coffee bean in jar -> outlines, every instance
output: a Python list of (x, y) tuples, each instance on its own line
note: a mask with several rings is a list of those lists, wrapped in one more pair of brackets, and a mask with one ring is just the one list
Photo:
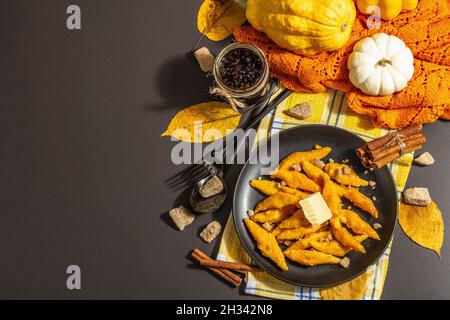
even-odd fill
[(259, 56), (249, 49), (245, 48), (236, 48), (227, 53), (220, 62), (219, 69), (219, 75), (222, 81), (225, 85), (234, 89), (246, 89), (254, 86), (263, 75), (264, 69), (262, 60)]
[(215, 94), (224, 97), (224, 99), (229, 101), (231, 105), (240, 108), (244, 105), (251, 105), (260, 98), (265, 96), (268, 91), (269, 85), (269, 68), (267, 59), (263, 51), (254, 45), (243, 42), (236, 42), (225, 47), (217, 56), (214, 63), (213, 72), (216, 87), (211, 90)]

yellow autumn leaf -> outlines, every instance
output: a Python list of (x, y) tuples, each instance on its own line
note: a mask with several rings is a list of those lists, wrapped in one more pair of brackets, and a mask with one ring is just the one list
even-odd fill
[(367, 290), (369, 282), (369, 279), (371, 279), (373, 272), (370, 270), (364, 273), (356, 278), (350, 281), (340, 285), (330, 288), (320, 290), (320, 295), (323, 300), (361, 300), (365, 294)]
[(235, 28), (241, 25), (246, 21), (245, 10), (233, 1), (231, 0), (205, 0), (199, 10), (197, 20), (197, 25), (200, 32), (205, 35), (211, 40), (216, 41), (220, 41), (230, 36)]
[(413, 241), (421, 246), (435, 251), (440, 257), (440, 251), (443, 244), (444, 234), (444, 225), (441, 211), (433, 201), (431, 204), (425, 207), (409, 205), (402, 203), (400, 205), (398, 218), (400, 225), (407, 236)]
[(236, 129), (239, 124), (241, 115), (231, 108), (229, 104), (222, 102), (207, 102), (188, 107), (177, 113), (170, 123), (166, 131), (160, 136), (171, 136), (179, 140), (187, 142), (211, 142), (220, 139), (232, 131)]

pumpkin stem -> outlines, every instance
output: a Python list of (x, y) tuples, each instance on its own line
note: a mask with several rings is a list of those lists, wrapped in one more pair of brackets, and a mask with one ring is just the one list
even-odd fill
[(341, 27), (341, 31), (343, 32), (348, 28), (348, 24), (346, 21)]
[(392, 61), (391, 61), (387, 59), (384, 58), (382, 59), (378, 62), (378, 66), (379, 65), (383, 67), (385, 67), (387, 64), (392, 65)]

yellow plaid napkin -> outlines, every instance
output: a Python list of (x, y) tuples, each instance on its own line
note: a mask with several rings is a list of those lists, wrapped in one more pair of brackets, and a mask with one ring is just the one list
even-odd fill
[[(266, 117), (260, 124), (256, 145), (261, 141), (272, 134), (291, 127), (306, 124), (317, 123), (338, 126), (354, 132), (366, 140), (370, 140), (383, 136), (389, 131), (373, 127), (370, 120), (354, 113), (347, 105), (344, 93), (334, 90), (329, 90), (328, 92), (315, 94), (293, 93), (278, 107), (276, 111)], [(252, 274), (248, 272), (245, 293), (276, 299), (307, 300), (316, 300), (321, 298), (318, 289), (295, 286), (283, 282), (264, 272)], [(245, 263), (252, 263), (251, 259), (241, 244), (234, 227), (231, 214), (222, 236), (218, 259), (228, 261), (235, 261)], [(367, 291), (363, 299), (368, 300), (380, 300), (388, 268), (389, 255), (391, 248), (391, 244), (376, 264), (370, 267), (372, 275)], [(401, 158), (391, 163), (389, 167), (396, 182), (398, 192), (402, 192), (407, 180), (413, 158), (413, 154), (406, 154)], [(314, 110), (313, 114), (308, 120), (297, 120), (284, 114), (283, 111), (303, 102), (308, 102)]]

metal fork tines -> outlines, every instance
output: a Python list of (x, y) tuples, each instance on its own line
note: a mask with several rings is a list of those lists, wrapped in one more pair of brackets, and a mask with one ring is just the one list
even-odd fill
[(195, 184), (201, 180), (205, 178), (215, 176), (220, 170), (212, 164), (207, 163), (204, 161), (199, 164), (194, 164), (166, 180), (167, 185), (171, 188), (180, 188)]

